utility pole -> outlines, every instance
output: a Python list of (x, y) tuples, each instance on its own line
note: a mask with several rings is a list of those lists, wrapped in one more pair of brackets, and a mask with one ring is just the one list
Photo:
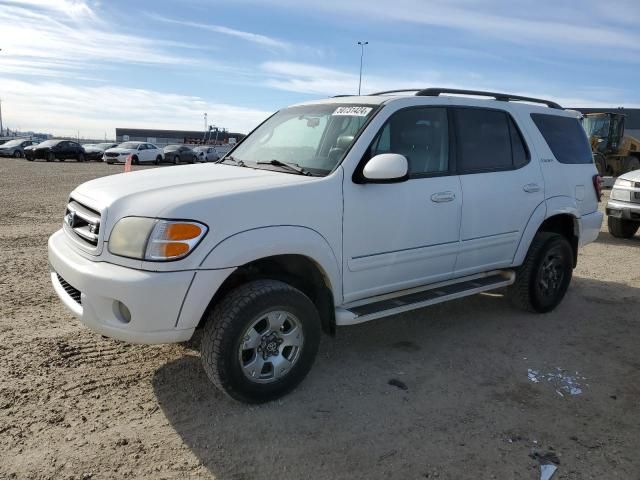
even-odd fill
[(357, 42), (361, 47), (360, 70), (359, 77), (358, 96), (360, 96), (361, 92), (362, 75), (363, 63), (364, 49), (365, 45), (368, 45), (369, 41), (359, 41)]
[(4, 135), (3, 134), (4, 129), (3, 131), (2, 114), (2, 101), (0, 98), (0, 136)]
[(205, 111), (204, 116), (204, 130), (206, 133), (207, 129), (207, 114)]

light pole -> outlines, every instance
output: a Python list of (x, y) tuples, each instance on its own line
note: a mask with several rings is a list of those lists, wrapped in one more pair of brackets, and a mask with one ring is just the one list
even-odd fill
[(359, 97), (361, 93), (362, 73), (363, 64), (364, 46), (368, 45), (369, 41), (359, 41), (357, 42), (361, 47), (360, 70), (359, 77), (358, 95)]
[(206, 133), (207, 129), (207, 114), (205, 111), (204, 116), (204, 130)]

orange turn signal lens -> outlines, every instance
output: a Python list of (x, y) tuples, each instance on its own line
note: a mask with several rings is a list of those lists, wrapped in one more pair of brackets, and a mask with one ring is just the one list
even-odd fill
[(190, 247), (187, 243), (175, 242), (170, 242), (168, 243), (158, 244), (156, 254), (159, 256), (169, 258), (181, 256), (185, 254), (189, 251)]
[(202, 232), (202, 228), (192, 223), (170, 223), (166, 228), (164, 234), (164, 238), (167, 240), (177, 241), (184, 240), (190, 240), (198, 237)]

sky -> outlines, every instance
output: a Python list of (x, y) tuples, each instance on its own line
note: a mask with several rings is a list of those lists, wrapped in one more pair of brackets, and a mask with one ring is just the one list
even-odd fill
[(205, 111), (210, 124), (246, 133), (274, 111), (291, 104), (334, 95), (357, 93), (361, 49), (356, 42), (365, 41), (362, 93), (396, 88), (445, 87), (500, 91), (552, 99), (570, 107), (640, 107), (640, 2), (636, 0), (406, 0), (382, 1), (360, 0), (237, 0), (233, 1), (201, 0), (0, 0), (0, 96), (5, 127), (87, 138), (114, 138), (116, 127), (203, 129)]

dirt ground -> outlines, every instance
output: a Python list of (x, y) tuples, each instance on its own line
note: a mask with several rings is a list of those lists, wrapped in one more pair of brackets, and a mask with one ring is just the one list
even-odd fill
[[(166, 478), (277, 479), (539, 479), (539, 455), (557, 457), (556, 479), (640, 479), (640, 236), (624, 241), (614, 239), (603, 228), (598, 241), (583, 250), (565, 301), (552, 314), (534, 315), (514, 310), (500, 294), (481, 295), (371, 323), (339, 329), (336, 338), (324, 338), (315, 366), (301, 387), (280, 401), (258, 407), (234, 403), (215, 390), (204, 375), (197, 350), (181, 345), (147, 346), (131, 345), (103, 338), (84, 328), (57, 300), (48, 278), (46, 238), (60, 227), (67, 194), (80, 182), (121, 171), (123, 167), (92, 163), (36, 163), (0, 158), (0, 478), (54, 479)], [(573, 396), (569, 387), (582, 389)]]

